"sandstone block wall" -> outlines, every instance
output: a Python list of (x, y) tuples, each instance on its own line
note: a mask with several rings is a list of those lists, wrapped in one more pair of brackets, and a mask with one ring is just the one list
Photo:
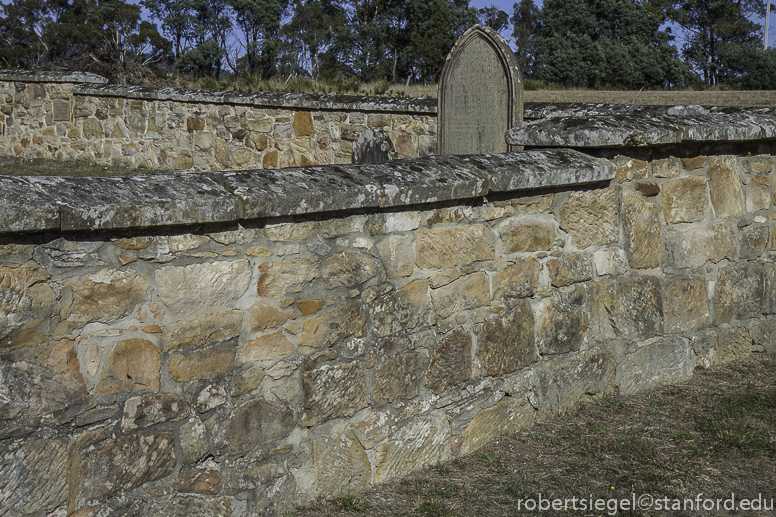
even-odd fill
[(0, 154), (10, 156), (92, 160), (101, 163), (130, 167), (207, 171), (212, 170), (268, 168), (351, 163), (352, 147), (366, 129), (384, 130), (393, 144), (396, 158), (425, 156), (436, 153), (436, 107), (422, 100), (390, 99), (280, 94), (251, 94), (124, 87), (112, 85), (75, 84), (69, 75), (61, 79), (9, 73), (0, 75)]
[[(346, 494), (476, 450), (489, 441), (611, 392), (631, 393), (688, 379), (695, 369), (776, 348), (774, 160), (769, 156), (716, 155), (643, 161), (621, 155), (614, 159), (615, 179), (583, 188), (568, 186), (386, 208), (335, 210), (292, 217), (94, 231), (15, 232), (4, 227), (0, 245), (0, 515), (279, 515), (317, 496)], [(432, 172), (436, 162), (420, 160), (404, 164)], [(481, 169), (496, 170), (499, 157), (476, 162)], [(343, 173), (336, 168), (315, 171), (315, 175)], [(581, 158), (564, 162), (588, 168)]]

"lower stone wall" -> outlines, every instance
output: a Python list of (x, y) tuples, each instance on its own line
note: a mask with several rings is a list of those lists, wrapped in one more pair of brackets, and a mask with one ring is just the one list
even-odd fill
[(409, 208), (361, 210), (297, 218), (122, 233), (5, 234), (0, 245), (0, 515), (231, 515), (279, 515), (320, 495), (346, 494), (473, 451), (498, 436), (525, 428), (577, 404), (615, 392), (628, 394), (690, 378), (696, 366), (709, 366), (773, 348), (776, 322), (773, 160), (768, 156), (742, 157), (728, 155), (645, 161), (619, 156), (617, 178), (606, 186), (563, 188)]
[(324, 102), (327, 97), (280, 94), (248, 94), (125, 87), (76, 85), (71, 83), (0, 80), (0, 155), (9, 156), (91, 160), (100, 163), (137, 168), (162, 168), (199, 171), (268, 168), (351, 163), (353, 147), (367, 129), (383, 131), (393, 145), (395, 158), (426, 156), (436, 153), (436, 106), (404, 107), (395, 99), (387, 99), (381, 104), (373, 98), (332, 97), (332, 101)]

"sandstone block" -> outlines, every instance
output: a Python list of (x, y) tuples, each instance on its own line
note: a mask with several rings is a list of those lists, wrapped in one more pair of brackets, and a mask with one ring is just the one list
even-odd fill
[(706, 283), (704, 278), (700, 276), (684, 276), (667, 280), (664, 295), (665, 333), (675, 333), (684, 332), (701, 326), (709, 320), (709, 307), (706, 289)]
[(248, 311), (248, 324), (251, 332), (261, 332), (265, 330), (282, 326), (286, 321), (296, 319), (296, 312), (292, 309), (284, 311), (264, 302), (255, 302)]
[(315, 468), (315, 481), (317, 493), (330, 494), (337, 494), (343, 491), (360, 491), (366, 489), (369, 483), (371, 475), (371, 467), (364, 449), (351, 429), (342, 434), (337, 434), (313, 440), (313, 452)]
[(221, 469), (218, 467), (201, 467), (188, 470), (181, 471), (177, 478), (172, 482), (172, 486), (177, 492), (214, 495), (219, 493), (221, 486)]
[(738, 169), (738, 158), (733, 156), (708, 156), (709, 166), (708, 172), (710, 197), (717, 218), (737, 217), (745, 214), (744, 199)]
[(137, 304), (146, 299), (150, 292), (149, 286), (145, 278), (132, 271), (123, 271), (107, 269), (94, 274), (66, 279), (63, 283), (63, 300), (61, 312), (61, 317), (69, 321), (84, 324), (91, 322), (100, 322), (108, 324), (115, 323), (133, 312)]
[(128, 399), (125, 404), (121, 427), (122, 431), (125, 432), (154, 425), (160, 423), (181, 420), (189, 415), (190, 406), (187, 400), (179, 396), (166, 394), (151, 394)]
[(370, 322), (376, 336), (383, 337), (405, 330), (415, 328), (423, 322), (428, 302), (428, 284), (426, 280), (416, 280), (396, 291), (387, 293), (373, 301), (369, 306), (369, 312)]
[(662, 237), (662, 226), (659, 219), (657, 209), (653, 204), (636, 192), (624, 189), (623, 194), (622, 211), (625, 234), (625, 247), (630, 259), (631, 268), (652, 268), (660, 266), (665, 260), (665, 247)]
[(227, 403), (227, 394), (224, 380), (213, 384), (210, 384), (201, 391), (197, 396), (194, 407), (197, 413), (205, 413), (214, 409)]
[(222, 454), (243, 454), (259, 446), (267, 444), (288, 436), (295, 426), (296, 422), (293, 412), (289, 406), (270, 404), (261, 399), (253, 399), (236, 408), (230, 417), (219, 430), (219, 434), (216, 438), (216, 447)]
[(585, 329), (583, 308), (586, 304), (585, 292), (581, 290), (568, 297), (562, 297), (558, 299), (544, 301), (537, 307), (535, 328), (536, 332), (536, 344), (541, 354), (561, 354), (579, 350), (583, 342)]
[(592, 246), (612, 243), (617, 240), (619, 231), (619, 207), (620, 187), (611, 187), (605, 189), (572, 193), (561, 211), (561, 227), (568, 232), (572, 242), (579, 250)]
[(773, 263), (766, 263), (762, 265), (763, 277), (763, 297), (762, 314), (772, 314), (776, 313), (776, 265)]
[(469, 334), (460, 329), (455, 331), (438, 345), (432, 356), (425, 378), (426, 385), (432, 392), (439, 394), (449, 386), (453, 386), (468, 380), (471, 375), (471, 365), (472, 359), (471, 355), (472, 339)]
[(236, 357), (238, 364), (243, 364), (247, 362), (260, 361), (274, 361), (294, 354), (294, 345), (280, 332), (276, 332), (247, 342), (238, 348)]
[(246, 370), (233, 375), (231, 379), (230, 388), (231, 386), (231, 395), (233, 398), (250, 392), (259, 387), (266, 374), (260, 367), (251, 367)]
[(546, 262), (546, 266), (549, 272), (552, 285), (556, 287), (561, 287), (584, 281), (591, 280), (593, 275), (592, 263), (590, 258), (587, 254), (577, 253), (579, 254), (565, 255), (557, 259), (550, 259)]
[(98, 381), (95, 389), (96, 393), (109, 394), (146, 390), (158, 391), (160, 386), (161, 353), (158, 347), (150, 341), (139, 339), (131, 339), (117, 343), (105, 361), (101, 377)]
[(304, 415), (302, 419), (302, 426), (312, 427), (335, 418), (351, 416), (361, 409), (367, 407), (366, 390), (366, 364), (362, 362), (354, 362), (345, 364), (326, 365), (305, 373), (303, 377)]
[(740, 234), (740, 258), (744, 260), (750, 260), (758, 258), (764, 253), (767, 247), (770, 233), (766, 226), (741, 229)]
[(204, 130), (205, 125), (205, 121), (203, 119), (195, 117), (187, 117), (187, 130), (191, 131), (200, 130)]
[(619, 363), (616, 368), (615, 385), (619, 386), (620, 394), (633, 394), (656, 387), (684, 382), (692, 377), (695, 361), (694, 355), (687, 339), (676, 336), (662, 336), (640, 343), (637, 350), (626, 355)]
[(202, 315), (192, 320), (177, 322), (162, 329), (162, 343), (163, 351), (167, 352), (221, 342), (239, 337), (242, 323), (243, 315), (238, 311), (218, 311), (216, 312)]
[(232, 517), (231, 497), (199, 497), (189, 494), (181, 495), (177, 494), (168, 499), (156, 500), (152, 499), (145, 502), (139, 515), (150, 515), (170, 517)]
[(752, 329), (751, 334), (753, 346), (766, 353), (773, 353), (776, 349), (776, 322), (770, 319), (760, 319), (752, 324)]
[(746, 189), (746, 211), (750, 213), (762, 210), (768, 210), (771, 206), (772, 196), (770, 188), (755, 184), (750, 184)]
[(556, 233), (556, 229), (554, 220), (547, 218), (542, 218), (523, 217), (505, 220), (499, 228), (501, 240), (503, 244), (503, 253), (508, 254), (513, 253), (538, 251), (550, 249)]
[(589, 297), (591, 314), (589, 336), (597, 340), (604, 340), (623, 337), (631, 341), (643, 340), (659, 335), (663, 328), (663, 304), (662, 291), (659, 277), (641, 276), (637, 277), (620, 277), (616, 281), (606, 280), (592, 283)]
[(680, 158), (683, 168), (687, 171), (691, 171), (699, 169), (706, 165), (706, 156), (695, 156), (697, 157), (685, 158)]
[(192, 418), (186, 422), (180, 427), (179, 432), (181, 455), (181, 462), (185, 465), (197, 462), (209, 452), (209, 445), (207, 433), (207, 429), (199, 418)]
[(764, 293), (763, 270), (761, 266), (754, 264), (742, 264), (719, 270), (716, 286), (715, 297), (715, 306), (716, 312), (715, 323), (720, 324), (735, 320), (759, 317), (763, 307)]
[(696, 222), (702, 220), (708, 212), (707, 178), (703, 176), (691, 176), (667, 182), (662, 185), (662, 209), (667, 224)]
[(293, 129), (297, 138), (302, 137), (308, 137), (314, 134), (313, 120), (310, 112), (299, 112), (294, 116)]
[(479, 338), (479, 347), (478, 356), (484, 365), (485, 375), (492, 376), (499, 376), (507, 374), (529, 365), (538, 359), (534, 337), (534, 321), (529, 302), (523, 301), (507, 316), (490, 321), (484, 323)]
[(680, 174), (682, 167), (680, 161), (675, 157), (670, 157), (670, 158), (652, 161), (652, 172), (654, 177), (659, 178), (668, 178), (675, 177)]
[(714, 364), (724, 364), (741, 359), (747, 356), (751, 353), (752, 338), (748, 331), (745, 327), (733, 327), (731, 328), (723, 329), (718, 332), (718, 336), (716, 354)]
[(541, 266), (538, 260), (534, 259), (520, 261), (507, 267), (502, 271), (495, 275), (494, 284), (495, 293), (494, 300), (508, 300), (518, 298), (527, 298), (533, 296), (537, 291), (539, 287), (539, 274)]
[(417, 265), (422, 268), (442, 268), (468, 264), (482, 260), (491, 260), (494, 256), (493, 248), (485, 241), (484, 225), (472, 225), (453, 228), (422, 229), (417, 231), (416, 242), (416, 252), (415, 257)]
[(0, 455), (0, 514), (5, 515), (33, 515), (48, 514), (67, 499), (70, 464), (70, 447), (67, 439), (29, 440), (19, 446), (3, 446)]
[(98, 119), (94, 118), (88, 118), (83, 121), (82, 131), (84, 139), (101, 139), (105, 137), (104, 131), (102, 125)]
[(439, 272), (429, 279), (429, 284), (432, 289), (436, 289), (443, 286), (447, 285), (461, 277), (460, 273), (457, 269), (453, 268), (449, 268)]
[(257, 296), (271, 298), (282, 298), (288, 293), (294, 293), (299, 292), (306, 286), (314, 280), (321, 277), (322, 271), (317, 259), (290, 259), (262, 264), (258, 267), (260, 276), (257, 287)]
[(352, 302), (333, 311), (307, 320), (302, 323), (302, 328), (299, 338), (299, 354), (308, 354), (322, 348), (329, 347), (351, 338), (360, 338), (366, 336), (366, 319), (359, 302)]
[(24, 342), (18, 336), (14, 336), (12, 332), (34, 331), (40, 324), (55, 319), (57, 309), (56, 304), (57, 298), (48, 283), (49, 277), (45, 269), (30, 261), (15, 269), (0, 266), (0, 290), (3, 294), (0, 298), (0, 349), (17, 346)]
[(616, 181), (630, 181), (634, 179), (643, 178), (647, 177), (649, 164), (645, 161), (631, 158), (620, 155), (612, 159), (617, 166)]
[(371, 401), (373, 407), (381, 407), (398, 399), (411, 399), (418, 395), (420, 381), (426, 369), (427, 358), (424, 354), (414, 353), (410, 354), (403, 354), (390, 359), (377, 368), (373, 374), (371, 386)]
[(300, 300), (297, 305), (303, 316), (311, 315), (316, 313), (324, 306), (325, 300), (320, 299), (318, 300)]
[(751, 174), (768, 174), (774, 169), (774, 163), (773, 159), (767, 156), (754, 156), (743, 160), (743, 163), (745, 171)]
[(387, 441), (377, 446), (375, 450), (376, 466), (375, 483), (380, 483), (402, 477), (423, 467), (446, 461), (451, 458), (450, 427), (444, 412), (439, 410), (425, 416), (419, 417), (404, 426)]
[(462, 311), (483, 306), (490, 304), (489, 294), (489, 282), (486, 274), (481, 272), (464, 276), (445, 286), (436, 289), (432, 289), (430, 295), (437, 313), (444, 318)]
[(155, 281), (160, 297), (170, 310), (179, 315), (184, 316), (223, 306), (243, 295), (248, 288), (251, 278), (250, 264), (247, 260), (217, 262), (197, 264), (180, 267), (166, 267), (155, 271)]
[(672, 259), (673, 265), (678, 268), (691, 268), (703, 266), (708, 261), (715, 263), (727, 258), (734, 259), (737, 251), (737, 237), (738, 229), (736, 224), (732, 221), (725, 221), (698, 228), (694, 228), (684, 231), (670, 230), (666, 232), (668, 246)]
[(234, 342), (228, 341), (218, 344), (199, 348), (188, 353), (173, 353), (168, 355), (168, 367), (174, 380), (178, 382), (186, 382), (197, 379), (210, 379), (222, 376), (231, 371), (234, 365), (235, 353)]
[(624, 250), (617, 247), (610, 247), (605, 249), (597, 250), (592, 257), (595, 263), (596, 271), (599, 276), (614, 275), (621, 275), (629, 271), (630, 267)]
[(305, 222), (285, 223), (267, 225), (263, 231), (268, 240), (273, 241), (281, 241), (304, 240), (316, 234), (319, 231), (320, 225), (317, 221), (303, 221)]
[(324, 282), (326, 289), (333, 289), (341, 286), (348, 287), (353, 287), (361, 284), (372, 278), (376, 275), (376, 270), (374, 262), (371, 258), (364, 254), (359, 252), (348, 250), (344, 250), (326, 259), (324, 266)]
[(490, 408), (479, 411), (471, 421), (466, 429), (462, 450), (462, 454), (469, 454), (492, 441), (503, 436), (513, 434), (521, 430), (527, 429), (533, 425), (535, 410), (529, 403), (527, 399), (520, 399), (508, 396), (503, 398), (495, 405)]
[(403, 277), (411, 275), (414, 269), (415, 259), (415, 253), (412, 236), (407, 235), (390, 235), (378, 243), (377, 248), (389, 278), (394, 278)]
[(83, 497), (88, 500), (108, 498), (122, 490), (134, 488), (153, 480), (165, 477), (171, 473), (176, 463), (173, 431), (155, 433), (149, 432), (138, 432), (105, 442), (95, 449), (82, 454), (81, 487)]

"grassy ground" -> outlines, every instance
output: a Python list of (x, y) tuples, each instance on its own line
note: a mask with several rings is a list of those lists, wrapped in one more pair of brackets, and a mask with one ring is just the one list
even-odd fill
[[(695, 499), (701, 493), (700, 505), (721, 499), (721, 510), (734, 492), (736, 501), (745, 498), (755, 499), (762, 493), (764, 508), (772, 508), (776, 496), (776, 356), (757, 355), (741, 362), (708, 370), (698, 370), (692, 380), (681, 386), (668, 387), (633, 397), (613, 397), (534, 427), (529, 431), (494, 442), (469, 456), (419, 472), (403, 481), (380, 485), (364, 494), (338, 494), (297, 511), (295, 516), (477, 516), (550, 515), (612, 515), (613, 506), (585, 512), (579, 499), (576, 512), (571, 497), (586, 499), (625, 499), (645, 505), (638, 510), (618, 508), (617, 515), (707, 515), (715, 512), (682, 510), (665, 512), (657, 509), (674, 500)], [(543, 499), (568, 499), (567, 510), (530, 511), (530, 498), (538, 505), (540, 494)], [(733, 515), (776, 515), (773, 510), (729, 512)]]
[(95, 177), (118, 176), (168, 172), (172, 172), (168, 169), (146, 169), (140, 168), (136, 169), (116, 166), (107, 166), (84, 160), (57, 160), (41, 158), (27, 159), (8, 157), (0, 157), (0, 175), (13, 176), (58, 176), (81, 177)]

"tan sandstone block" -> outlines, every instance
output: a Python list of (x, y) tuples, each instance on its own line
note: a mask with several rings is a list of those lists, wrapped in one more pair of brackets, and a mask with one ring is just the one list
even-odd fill
[(400, 355), (388, 360), (375, 370), (372, 376), (371, 393), (372, 406), (379, 408), (398, 399), (411, 399), (418, 396), (420, 380), (426, 370), (427, 358), (424, 354), (415, 353)]
[(702, 266), (708, 261), (715, 263), (726, 258), (733, 259), (737, 251), (737, 238), (738, 228), (734, 221), (728, 221), (697, 228), (693, 228), (685, 231), (668, 230), (666, 234), (668, 246), (671, 251), (674, 266), (681, 268)]
[(619, 209), (620, 187), (611, 187), (605, 189), (572, 193), (561, 211), (561, 227), (568, 231), (572, 242), (579, 250), (590, 246), (607, 244), (615, 242), (619, 235)]
[(230, 261), (195, 264), (182, 267), (166, 267), (155, 271), (155, 279), (160, 298), (168, 308), (179, 315), (183, 316), (223, 306), (243, 295), (247, 289), (251, 278), (250, 264), (247, 260)]
[(630, 181), (634, 179), (643, 178), (647, 177), (648, 173), (648, 162), (619, 155), (612, 159), (617, 166), (616, 181)]
[(666, 285), (663, 301), (663, 305), (665, 317), (664, 322), (666, 333), (684, 332), (702, 326), (709, 318), (709, 307), (706, 289), (706, 283), (704, 278), (700, 276), (680, 277), (669, 280)]
[(771, 206), (772, 196), (770, 188), (754, 184), (749, 184), (746, 189), (746, 208), (747, 212), (755, 212), (761, 210), (768, 210)]
[(314, 280), (321, 277), (322, 273), (320, 264), (317, 259), (291, 259), (262, 264), (258, 267), (260, 275), (257, 286), (257, 293), (259, 297), (276, 298), (282, 298), (288, 293), (300, 292)]
[(737, 217), (745, 214), (744, 199), (738, 169), (738, 158), (733, 156), (710, 156), (709, 161), (709, 168), (708, 172), (710, 196), (717, 218)]
[(374, 260), (362, 253), (350, 250), (344, 250), (326, 259), (324, 266), (324, 282), (326, 289), (333, 289), (341, 286), (348, 287), (353, 287), (361, 284), (374, 277), (377, 273)]
[(437, 289), (432, 289), (430, 295), (437, 313), (444, 318), (468, 309), (490, 305), (489, 292), (489, 282), (486, 274), (482, 272), (464, 276), (445, 286)]
[[(296, 318), (296, 313), (292, 308), (285, 311), (277, 308), (272, 305), (260, 301), (254, 303), (248, 310), (248, 323), (250, 332), (261, 332), (265, 330), (282, 326), (285, 322)], [(301, 311), (305, 314), (304, 310)]]
[(209, 379), (226, 374), (233, 368), (235, 355), (235, 345), (229, 342), (225, 342), (216, 345), (199, 348), (186, 354), (177, 353), (169, 354), (168, 359), (168, 367), (174, 380), (178, 382), (185, 382), (197, 379)]
[(177, 322), (162, 329), (162, 343), (163, 351), (167, 352), (206, 345), (239, 337), (242, 323), (243, 315), (238, 311), (219, 311), (199, 316), (193, 320)]
[(625, 234), (626, 251), (630, 257), (630, 263), (632, 268), (651, 268), (660, 266), (665, 261), (665, 247), (662, 236), (662, 226), (659, 219), (657, 209), (653, 204), (639, 194), (633, 191), (625, 190), (623, 194), (622, 212)]
[(149, 341), (138, 339), (131, 339), (117, 343), (105, 361), (102, 373), (95, 389), (96, 393), (110, 394), (143, 390), (149, 390), (158, 391), (160, 386), (161, 353), (158, 347)]
[(471, 225), (454, 228), (421, 229), (417, 231), (416, 242), (416, 262), (419, 267), (426, 268), (451, 267), (468, 264), (481, 260), (491, 260), (494, 256), (493, 248), (486, 242), (484, 233), (485, 227), (481, 225)]
[(429, 415), (416, 418), (408, 423), (386, 441), (375, 448), (376, 468), (375, 483), (379, 483), (402, 477), (425, 466), (447, 461), (451, 458), (451, 441), (449, 424), (443, 410), (437, 410)]
[(366, 336), (366, 319), (359, 302), (352, 302), (333, 311), (307, 320), (302, 323), (302, 328), (299, 338), (299, 354), (306, 354), (312, 353), (319, 349), (332, 346), (351, 338), (358, 338)]
[(462, 453), (467, 454), (475, 451), (490, 442), (500, 437), (518, 432), (533, 426), (535, 409), (526, 400), (513, 397), (503, 397), (495, 406), (478, 412), (466, 429)]
[(150, 289), (147, 280), (133, 271), (123, 271), (107, 269), (94, 274), (66, 279), (64, 283), (61, 317), (70, 321), (84, 324), (96, 321), (108, 324), (116, 322), (132, 313), (137, 305), (149, 295)]
[(328, 436), (313, 440), (313, 453), (315, 469), (315, 478), (316, 488), (319, 493), (334, 494), (344, 490), (357, 492), (366, 489), (371, 477), (371, 467), (364, 449), (359, 442), (351, 428), (344, 433)]
[(478, 338), (479, 342), (478, 356), (484, 365), (484, 375), (493, 376), (499, 376), (511, 373), (536, 361), (538, 357), (534, 340), (534, 323), (530, 305), (528, 301), (523, 301), (510, 314), (492, 321), (485, 322)]
[(432, 356), (425, 378), (426, 385), (432, 392), (439, 394), (449, 386), (454, 386), (468, 380), (471, 375), (471, 364), (472, 360), (471, 353), (472, 339), (469, 334), (459, 329), (454, 332), (438, 345)]
[(701, 176), (691, 176), (667, 182), (662, 185), (662, 203), (663, 213), (667, 224), (696, 222), (705, 218), (708, 210), (707, 178)]
[(294, 346), (280, 331), (276, 333), (260, 337), (254, 340), (247, 342), (238, 348), (236, 359), (239, 364), (256, 361), (266, 361), (277, 360), (294, 354)]

